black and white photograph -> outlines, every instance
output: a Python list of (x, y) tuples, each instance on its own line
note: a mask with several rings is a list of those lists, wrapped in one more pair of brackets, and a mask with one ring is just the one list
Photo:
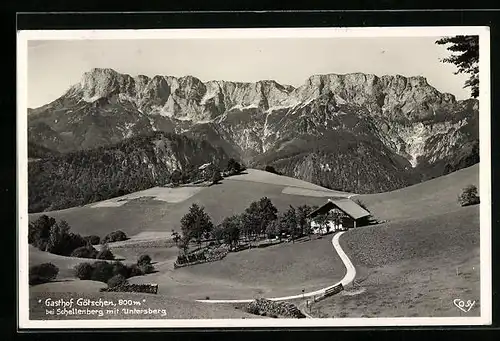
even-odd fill
[(18, 180), (19, 328), (235, 327), (491, 325), (491, 227), (490, 72), (489, 28), (485, 27), (442, 27), (105, 30), (19, 31), (18, 36), (18, 137), (17, 146)]

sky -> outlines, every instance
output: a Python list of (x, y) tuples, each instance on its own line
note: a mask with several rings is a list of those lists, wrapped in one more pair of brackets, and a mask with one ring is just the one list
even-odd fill
[(410, 37), (356, 38), (337, 37), (333, 38), (305, 38), (235, 39), (201, 39), (95, 40), (28, 40), (28, 107), (32, 108), (44, 105), (60, 97), (70, 86), (79, 82), (83, 73), (93, 68), (109, 68), (134, 76), (141, 74), (146, 75), (195, 76), (203, 81), (218, 80), (253, 82), (270, 78), (282, 84), (301, 86), (311, 75), (334, 73), (342, 74), (357, 72), (381, 75), (425, 76), (430, 84), (440, 91), (454, 94), (458, 100), (471, 97), (469, 89), (462, 89), (468, 75), (455, 75), (456, 67), (439, 61), (450, 55), (445, 46), (434, 44), (439, 37)]

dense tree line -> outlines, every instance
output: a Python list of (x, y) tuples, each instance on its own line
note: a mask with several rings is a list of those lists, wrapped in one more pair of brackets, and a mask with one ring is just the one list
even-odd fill
[(57, 222), (54, 218), (43, 215), (33, 222), (30, 222), (28, 232), (28, 243), (42, 250), (59, 255), (68, 256), (76, 249), (87, 245), (87, 243), (81, 235), (71, 232), (69, 224), (63, 220)]
[(57, 156), (60, 154), (58, 152), (45, 147), (34, 143), (30, 141), (28, 143), (28, 158), (39, 159), (47, 158)]
[(307, 205), (303, 205), (296, 208), (291, 206), (286, 211), (279, 213), (277, 209), (268, 197), (264, 197), (256, 201), (251, 203), (245, 211), (239, 214), (227, 217), (218, 225), (214, 225), (209, 216), (204, 210), (204, 208), (196, 204), (192, 204), (187, 214), (181, 219), (181, 235), (174, 232), (173, 237), (175, 242), (184, 254), (188, 254), (190, 242), (194, 242), (200, 246), (204, 240), (212, 240), (219, 244), (224, 243), (235, 249), (239, 244), (241, 240), (256, 240), (266, 236), (270, 239), (278, 237), (280, 239), (284, 236), (289, 236), (292, 241), (302, 236), (312, 234), (307, 217), (315, 208)]
[[(82, 236), (79, 234), (71, 232), (69, 224), (64, 219), (58, 222), (52, 217), (46, 215), (42, 215), (36, 220), (29, 223), (28, 232), (28, 243), (36, 247), (42, 251), (46, 251), (54, 254), (82, 258), (103, 259), (110, 260), (114, 259), (114, 255), (108, 247), (106, 243), (127, 239), (126, 233), (119, 231), (114, 231), (105, 236), (102, 240), (97, 236)], [(99, 251), (92, 246), (99, 243), (100, 240), (104, 244)]]
[[(226, 154), (219, 148), (215, 148), (205, 141), (191, 140), (184, 136), (160, 132), (134, 137), (111, 146), (101, 147), (69, 153), (29, 163), (28, 172), (29, 212), (37, 212), (61, 209), (90, 203), (124, 195), (133, 192), (168, 183), (179, 174), (173, 172), (174, 168), (183, 170), (180, 176), (182, 181), (192, 180), (197, 169), (196, 165), (211, 163), (214, 167), (218, 167), (226, 161)], [(210, 173), (210, 179), (215, 180), (214, 175)], [(172, 160), (176, 160), (177, 164), (172, 164)]]

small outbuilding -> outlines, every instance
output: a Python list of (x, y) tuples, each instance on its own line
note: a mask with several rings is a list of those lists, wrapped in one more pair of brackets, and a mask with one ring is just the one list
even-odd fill
[[(363, 224), (371, 214), (365, 209), (355, 202), (348, 198), (341, 198), (337, 199), (330, 199), (323, 205), (308, 215), (311, 227), (315, 233), (324, 233), (328, 230), (333, 231), (342, 230), (346, 230), (349, 228), (354, 228)], [(317, 219), (320, 217), (324, 219)]]

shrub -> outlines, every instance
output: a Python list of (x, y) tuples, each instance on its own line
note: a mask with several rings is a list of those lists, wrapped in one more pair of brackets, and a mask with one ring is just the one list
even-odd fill
[(473, 185), (468, 185), (468, 186), (464, 188), (458, 198), (458, 201), (461, 206), (467, 206), (472, 205), (479, 204), (480, 200), (479, 199), (477, 187)]
[(142, 265), (151, 264), (152, 259), (151, 258), (149, 255), (142, 255), (138, 258), (137, 265)]
[(218, 184), (223, 178), (219, 169), (214, 169), (214, 170), (211, 177), (212, 184)]
[(274, 168), (273, 166), (267, 165), (264, 170), (271, 173), (279, 175), (282, 175), (282, 173), (281, 173)]
[(75, 271), (75, 275), (81, 280), (90, 280), (92, 277), (92, 273), (94, 268), (92, 264), (88, 263), (81, 263), (77, 265), (76, 265), (74, 269)]
[(126, 278), (130, 277), (130, 268), (120, 262), (117, 262), (113, 264), (113, 267), (112, 272), (114, 276), (119, 275), (121, 275), (125, 277)]
[(43, 215), (33, 222), (29, 222), (28, 239), (28, 243), (40, 248), (43, 252), (44, 250), (39, 245), (42, 240), (45, 245), (50, 235), (50, 230), (52, 226), (56, 223), (55, 219), (46, 215)]
[(152, 264), (151, 263), (151, 257), (148, 255), (141, 255), (138, 260), (137, 263), (137, 265), (140, 270), (143, 274), (147, 274), (153, 272), (154, 270), (154, 268)]
[(128, 268), (129, 270), (129, 275), (128, 277), (140, 276), (144, 274), (144, 273), (135, 263)]
[(101, 250), (97, 253), (95, 258), (98, 259), (108, 260), (112, 260), (114, 259), (114, 255), (113, 254), (107, 245), (104, 245)]
[(123, 275), (117, 274), (110, 278), (107, 283), (109, 288), (112, 288), (117, 287), (122, 285), (127, 284), (127, 280)]
[(94, 262), (91, 278), (93, 280), (102, 282), (107, 283), (110, 278), (113, 277), (113, 264), (103, 261)]
[(226, 168), (226, 172), (227, 172), (232, 175), (240, 173), (243, 169), (242, 165), (233, 158), (230, 158), (228, 161)]
[(76, 276), (82, 280), (92, 280), (107, 283), (112, 277), (122, 277), (126, 279), (135, 276), (139, 276), (152, 271), (153, 267), (151, 264), (140, 267), (136, 264), (128, 266), (120, 262), (111, 263), (104, 261), (97, 261), (94, 263), (83, 263), (79, 264), (74, 268)]
[(143, 274), (148, 274), (153, 272), (154, 270), (154, 269), (153, 265), (149, 264), (140, 264), (142, 265), (138, 265), (138, 267), (142, 273)]
[(29, 284), (32, 285), (45, 283), (54, 280), (59, 272), (58, 267), (51, 263), (45, 263), (30, 267), (29, 272)]
[(246, 306), (246, 312), (256, 315), (260, 315), (260, 311), (257, 305), (255, 304), (248, 304), (250, 305)]
[(98, 253), (96, 249), (90, 245), (86, 245), (88, 246), (83, 246), (75, 249), (71, 254), (71, 257), (86, 258), (92, 258), (90, 259), (96, 258), (96, 257)]
[(86, 242), (92, 245), (96, 245), (100, 244), (100, 237), (96, 235), (89, 235), (91, 236), (87, 236), (83, 237)]
[(104, 239), (100, 242), (103, 244), (105, 244), (111, 242), (121, 241), (126, 240), (128, 239), (126, 235), (123, 231), (118, 230), (110, 233), (104, 237)]

